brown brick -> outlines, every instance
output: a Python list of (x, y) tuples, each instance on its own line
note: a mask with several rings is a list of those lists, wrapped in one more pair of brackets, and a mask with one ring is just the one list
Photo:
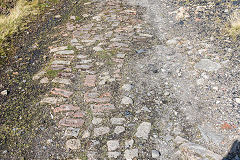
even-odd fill
[(51, 90), (51, 93), (55, 95), (60, 95), (64, 97), (68, 98), (74, 93), (66, 90), (65, 90), (57, 88), (55, 88)]
[(64, 118), (59, 121), (59, 125), (63, 126), (72, 127), (80, 127), (84, 124), (84, 120), (82, 119), (78, 119), (68, 118)]
[(65, 111), (70, 111), (79, 110), (79, 107), (76, 107), (71, 104), (63, 104), (65, 105), (61, 105), (61, 106), (54, 109), (54, 113)]

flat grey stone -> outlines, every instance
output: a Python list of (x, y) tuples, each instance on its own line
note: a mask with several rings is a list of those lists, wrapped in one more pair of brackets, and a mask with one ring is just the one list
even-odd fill
[(49, 79), (46, 77), (45, 77), (41, 79), (40, 82), (40, 83), (45, 84), (49, 82)]
[(130, 98), (125, 96), (125, 97), (122, 98), (121, 104), (130, 105), (128, 104), (133, 104), (133, 100)]
[(109, 133), (110, 129), (109, 127), (100, 127), (98, 128), (94, 128), (94, 136), (96, 137)]
[(40, 72), (35, 75), (34, 75), (32, 79), (35, 80), (37, 80), (43, 76), (46, 72), (44, 71), (40, 71)]
[(64, 135), (64, 137), (76, 137), (76, 139), (79, 133), (80, 129), (81, 128), (75, 128), (70, 127), (66, 128)]
[(82, 69), (86, 70), (91, 68), (93, 66), (91, 65), (76, 65), (76, 67), (74, 68), (78, 69)]
[(132, 148), (133, 144), (134, 144), (134, 140), (132, 139), (130, 140), (126, 140), (125, 143), (125, 148), (127, 149), (128, 148)]
[(188, 142), (190, 143), (185, 143), (179, 146), (179, 148), (182, 153), (184, 157), (185, 160), (185, 158), (188, 159), (202, 159), (221, 160), (222, 158), (223, 157), (205, 148), (204, 147), (197, 144), (192, 143)]
[(173, 39), (171, 39), (167, 41), (166, 44), (169, 45), (177, 45), (178, 41), (179, 40)]
[(82, 136), (82, 138), (86, 138), (90, 137), (90, 133), (87, 129), (86, 132), (85, 130)]
[(119, 157), (121, 153), (119, 152), (108, 152), (108, 158), (115, 158), (115, 159)]
[(202, 70), (210, 72), (216, 71), (220, 69), (221, 67), (222, 66), (218, 63), (212, 61), (208, 59), (201, 59), (195, 66), (196, 69)]
[(56, 60), (52, 62), (52, 65), (57, 65), (61, 64), (66, 65), (70, 65), (71, 62), (70, 61), (66, 61)]
[(94, 117), (92, 121), (92, 124), (96, 125), (101, 124), (101, 123), (103, 119), (102, 118), (98, 118)]
[(71, 43), (78, 43), (78, 40), (75, 38), (71, 40)]
[(152, 150), (152, 158), (159, 158), (161, 154), (160, 153), (160, 152), (156, 150)]
[(69, 46), (60, 46), (62, 47), (58, 47), (51, 49), (50, 48), (50, 53), (60, 51), (66, 50), (68, 47)]
[(150, 133), (151, 127), (151, 123), (147, 122), (142, 122), (144, 123), (141, 123), (137, 129), (137, 131), (135, 135), (137, 136), (135, 137), (146, 139), (148, 139), (148, 134)]
[(55, 104), (59, 102), (62, 102), (66, 99), (62, 98), (51, 97), (47, 97), (43, 99), (42, 98), (41, 103)]
[(115, 135), (116, 134), (119, 134), (125, 131), (125, 128), (122, 126), (116, 126), (114, 130)]
[(98, 46), (94, 47), (93, 50), (97, 52), (102, 51), (104, 50), (100, 47)]
[(125, 159), (127, 160), (131, 160), (136, 157), (138, 157), (138, 149), (127, 149), (129, 150), (125, 150), (124, 155)]
[(132, 89), (132, 85), (130, 84), (124, 84), (122, 87), (122, 88), (124, 91), (128, 91), (128, 92)]
[(61, 51), (57, 51), (56, 54), (65, 55), (69, 55), (74, 54), (74, 51), (72, 50), (65, 50)]
[(110, 120), (112, 124), (118, 124), (119, 125), (124, 123), (125, 119), (126, 118), (111, 118)]
[(117, 58), (119, 58), (123, 59), (125, 56), (125, 54), (117, 54), (117, 56), (116, 54)]
[(119, 141), (117, 140), (110, 140), (107, 142), (108, 150), (109, 151), (113, 151), (117, 149), (118, 147), (119, 149)]
[(84, 59), (88, 57), (87, 55), (82, 55), (81, 54), (77, 55), (77, 58), (80, 59)]
[(66, 145), (66, 149), (69, 150), (67, 149), (76, 150), (80, 149), (81, 145), (80, 140), (78, 139), (69, 139), (71, 140), (67, 140)]

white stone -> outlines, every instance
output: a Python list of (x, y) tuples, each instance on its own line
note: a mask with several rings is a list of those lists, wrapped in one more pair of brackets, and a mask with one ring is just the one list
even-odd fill
[(126, 140), (125, 143), (125, 148), (127, 149), (128, 148), (132, 148), (133, 144), (134, 144), (134, 140), (132, 139), (130, 140)]
[(128, 104), (133, 104), (133, 100), (130, 98), (125, 96), (125, 98), (124, 96), (121, 102), (121, 104), (130, 105)]
[(236, 98), (235, 100), (239, 105), (240, 103), (240, 98)]
[(156, 150), (152, 150), (152, 158), (156, 158), (155, 159), (160, 157), (160, 152)]
[(64, 137), (76, 137), (76, 139), (79, 133), (80, 129), (81, 128), (75, 128), (70, 127), (66, 128), (64, 135)]
[(221, 67), (222, 66), (218, 63), (212, 61), (208, 59), (201, 59), (197, 64), (196, 62), (195, 68), (201, 70), (207, 71), (209, 72), (213, 72), (219, 70)]
[(90, 132), (87, 130), (85, 131), (84, 132), (82, 136), (82, 138), (88, 138), (90, 136)]
[(96, 125), (101, 124), (102, 120), (102, 118), (98, 118), (94, 117), (92, 121), (92, 124)]
[(78, 43), (78, 40), (75, 38), (71, 40), (71, 43)]
[(110, 131), (110, 128), (108, 127), (101, 127), (97, 128), (94, 128), (94, 136), (96, 137), (106, 134)]
[(69, 55), (74, 54), (74, 51), (72, 50), (60, 50), (62, 51), (57, 51), (56, 54), (65, 55)]
[(104, 50), (100, 47), (98, 46), (94, 47), (93, 50), (97, 52), (102, 51)]
[(40, 72), (35, 75), (34, 75), (32, 79), (35, 80), (37, 80), (43, 76), (46, 72), (44, 71), (40, 71)]
[(166, 44), (169, 45), (177, 45), (178, 44), (178, 40), (174, 39), (171, 39), (167, 41)]
[(115, 158), (115, 159), (119, 157), (120, 156), (120, 152), (108, 152), (108, 158)]
[(70, 16), (71, 21), (72, 20), (75, 20), (77, 18), (74, 16)]
[(138, 157), (138, 149), (128, 149), (130, 150), (125, 150), (124, 155), (125, 159), (127, 160), (131, 160), (136, 157)]
[(56, 60), (52, 62), (53, 65), (57, 65), (61, 64), (66, 65), (70, 65), (71, 62), (70, 61), (66, 61)]
[(49, 81), (50, 80), (46, 77), (45, 77), (41, 79), (40, 82), (40, 83), (44, 84), (42, 83), (48, 83)]
[(122, 87), (123, 90), (126, 91), (130, 91), (132, 89), (132, 85), (130, 84), (124, 84)]
[(115, 130), (114, 128), (114, 133), (117, 134), (119, 134), (125, 131), (125, 128), (122, 126), (116, 126)]
[(67, 151), (68, 149), (75, 150), (80, 149), (81, 145), (80, 140), (76, 139), (71, 139), (67, 141), (66, 143), (66, 147)]
[(125, 56), (125, 54), (117, 54), (117, 56), (116, 54), (117, 58), (119, 58), (123, 59)]
[(61, 18), (61, 15), (56, 15), (55, 18)]
[(117, 125), (122, 124), (123, 124), (125, 120), (125, 118), (111, 118), (110, 120), (112, 124), (119, 124)]
[(141, 123), (137, 129), (137, 131), (135, 135), (137, 136), (135, 137), (146, 139), (148, 139), (148, 134), (150, 133), (151, 127), (151, 123), (147, 122), (142, 122), (144, 123)]
[(50, 48), (50, 53), (64, 50), (68, 49), (68, 46), (61, 46), (63, 47), (59, 47), (51, 49)]
[(111, 140), (107, 142), (108, 150), (109, 151), (113, 151), (117, 149), (118, 147), (119, 149), (119, 141), (117, 140)]
[(0, 93), (5, 96), (8, 94), (7, 91), (8, 90), (4, 90)]
[(82, 59), (84, 59), (88, 57), (87, 55), (83, 55), (79, 54), (78, 56), (77, 54), (77, 58)]

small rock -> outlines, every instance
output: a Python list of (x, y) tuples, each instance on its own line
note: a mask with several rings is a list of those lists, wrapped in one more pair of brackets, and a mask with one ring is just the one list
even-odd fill
[(237, 98), (235, 99), (236, 103), (240, 104), (240, 98)]
[(113, 151), (117, 149), (118, 147), (119, 149), (119, 141), (117, 140), (111, 140), (107, 142), (108, 150), (109, 151)]
[(92, 121), (92, 124), (97, 125), (101, 123), (102, 122), (102, 118), (98, 118), (94, 117)]
[(97, 52), (102, 51), (104, 50), (100, 47), (98, 46), (94, 47), (93, 50)]
[(88, 138), (90, 136), (90, 132), (87, 130), (85, 131), (84, 132), (82, 136), (82, 138)]
[(65, 99), (63, 98), (49, 97), (47, 97), (43, 99), (42, 98), (41, 103), (45, 103), (54, 104), (65, 101)]
[(80, 129), (81, 128), (78, 128), (68, 127), (65, 131), (64, 137), (77, 137), (79, 133)]
[(116, 126), (115, 130), (114, 128), (114, 133), (117, 134), (119, 134), (125, 131), (125, 128), (122, 126)]
[(45, 77), (41, 79), (40, 82), (40, 83), (45, 84), (49, 82), (49, 79), (46, 77)]
[(138, 54), (144, 53), (148, 50), (144, 49), (138, 49), (140, 50), (136, 50), (137, 55)]
[(196, 69), (202, 70), (210, 72), (216, 71), (220, 69), (221, 67), (222, 66), (218, 63), (212, 61), (208, 59), (201, 59), (200, 62), (198, 62), (195, 66)]
[(121, 102), (121, 104), (130, 105), (128, 104), (133, 104), (133, 100), (130, 98), (125, 96), (125, 98), (124, 96)]
[(119, 58), (123, 59), (125, 56), (125, 54), (117, 54), (117, 56), (116, 54), (117, 58)]
[(106, 134), (110, 131), (110, 128), (108, 127), (101, 127), (97, 128), (94, 128), (94, 136), (96, 137)]
[(40, 72), (35, 75), (34, 75), (32, 79), (35, 80), (37, 80), (43, 76), (46, 72), (44, 71), (42, 71)]
[(160, 153), (160, 152), (156, 150), (152, 150), (152, 158), (159, 158), (161, 154)]
[(108, 158), (115, 158), (115, 159), (119, 157), (120, 156), (120, 152), (108, 152)]
[(138, 126), (137, 131), (135, 135), (137, 136), (135, 137), (146, 139), (148, 139), (148, 135), (151, 129), (151, 123), (147, 122), (142, 122), (144, 123), (141, 123), (139, 127)]
[(136, 157), (138, 157), (138, 149), (128, 149), (130, 150), (125, 150), (124, 155), (124, 156), (126, 159), (127, 160), (131, 160)]
[(7, 90), (3, 90), (1, 93), (1, 95), (5, 96), (9, 93), (8, 92)]
[(81, 145), (80, 140), (76, 139), (71, 139), (67, 141), (66, 144), (66, 149), (69, 150), (69, 149), (74, 150), (80, 149)]
[(171, 45), (177, 45), (178, 43), (179, 42), (175, 39), (170, 39), (172, 40), (169, 40), (165, 43), (170, 46)]
[(56, 15), (55, 18), (61, 18), (61, 15)]
[(132, 85), (130, 84), (124, 84), (122, 87), (122, 88), (124, 91), (128, 91), (128, 92), (132, 89)]
[(70, 16), (71, 21), (72, 20), (75, 20), (77, 18), (74, 16)]
[(133, 146), (134, 142), (134, 140), (132, 139), (130, 140), (126, 140), (125, 142), (125, 146), (126, 150), (127, 148), (131, 148)]
[(71, 80), (69, 79), (65, 79), (57, 77), (52, 80), (53, 83), (57, 83), (69, 85), (71, 84)]
[(125, 118), (111, 118), (110, 120), (112, 124), (119, 124), (117, 125), (122, 124), (123, 124), (125, 120)]

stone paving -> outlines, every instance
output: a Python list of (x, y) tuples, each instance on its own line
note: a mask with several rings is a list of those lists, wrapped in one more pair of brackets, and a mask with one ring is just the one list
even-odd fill
[[(72, 38), (67, 42), (65, 46), (58, 46), (50, 49), (50, 53), (54, 56), (49, 66), (48, 70), (57, 71), (57, 76), (51, 79), (47, 78), (46, 73), (46, 69), (35, 75), (33, 79), (38, 80), (42, 83), (53, 83), (55, 87), (50, 90), (49, 94), (42, 98), (41, 104), (48, 105), (52, 108), (52, 114), (58, 125), (63, 131), (62, 137), (66, 140), (65, 146), (66, 152), (74, 151), (79, 152), (88, 159), (125, 159), (129, 160), (138, 158), (141, 152), (135, 142), (139, 140), (148, 140), (151, 129), (151, 122), (136, 121), (131, 113), (134, 113), (134, 97), (129, 97), (129, 93), (133, 87), (123, 74), (122, 68), (129, 55), (135, 52), (130, 41), (137, 40), (144, 42), (151, 40), (152, 36), (144, 31), (142, 26), (146, 25), (136, 16), (136, 9), (128, 6), (122, 6), (122, 1), (102, 1), (104, 2), (86, 3), (85, 6), (94, 5), (105, 7), (97, 7), (95, 13), (91, 15), (86, 14), (90, 19), (86, 24), (78, 23), (71, 21), (67, 24), (67, 29)], [(161, 156), (154, 152), (155, 157)], [(67, 44), (71, 44), (70, 48)]]

